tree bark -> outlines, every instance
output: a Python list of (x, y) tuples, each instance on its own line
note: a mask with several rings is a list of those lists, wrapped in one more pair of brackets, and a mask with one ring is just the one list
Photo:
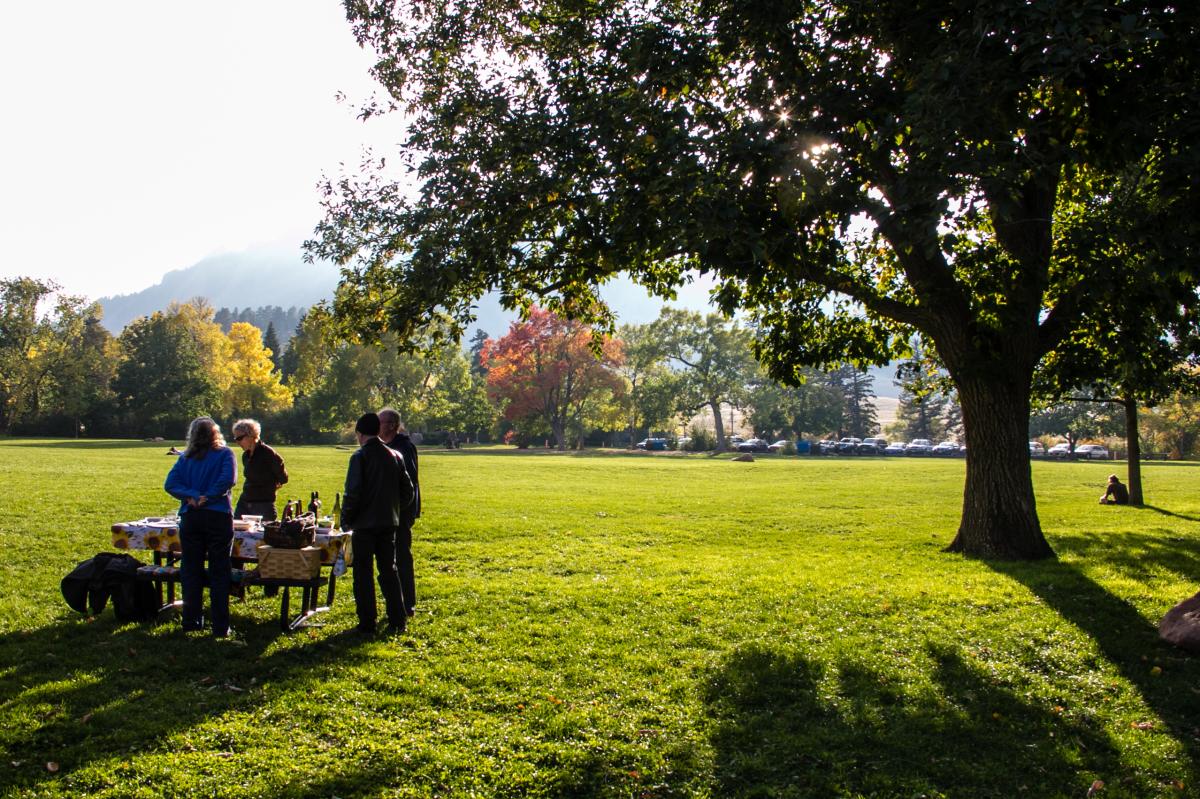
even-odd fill
[(727, 447), (720, 410), (720, 402), (713, 401), (709, 403), (714, 415), (714, 429), (716, 440), (716, 452), (722, 452), (726, 451)]
[(1128, 485), (1131, 505), (1142, 506), (1144, 502), (1143, 497), (1140, 464), (1140, 440), (1138, 428), (1138, 419), (1137, 400), (1128, 396), (1122, 403), (1124, 407), (1126, 432), (1128, 480)]
[(978, 375), (968, 380), (957, 380), (967, 446), (966, 475), (962, 518), (956, 537), (946, 550), (974, 557), (1030, 560), (1051, 557), (1055, 555), (1042, 533), (1037, 515), (1031, 475), (1028, 441), (1030, 396), (1027, 382), (1005, 374)]

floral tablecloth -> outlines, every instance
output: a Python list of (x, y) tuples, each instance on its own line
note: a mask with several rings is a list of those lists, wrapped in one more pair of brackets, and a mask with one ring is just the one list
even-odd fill
[[(134, 521), (112, 524), (112, 546), (119, 550), (145, 550), (179, 554), (181, 550), (177, 517), (151, 517)], [(322, 549), (322, 564), (333, 566), (333, 576), (341, 576), (353, 561), (350, 532), (346, 531), (335, 531), (328, 528), (317, 528), (314, 545)], [(236, 558), (253, 561), (257, 559), (257, 546), (263, 542), (263, 531), (260, 525), (255, 524), (248, 530), (235, 530), (231, 555)]]

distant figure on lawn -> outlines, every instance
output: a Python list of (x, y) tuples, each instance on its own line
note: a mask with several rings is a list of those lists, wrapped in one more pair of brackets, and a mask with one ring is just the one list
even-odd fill
[(414, 492), (401, 454), (385, 445), (379, 438), (380, 420), (376, 413), (366, 413), (357, 421), (355, 429), (360, 448), (351, 455), (346, 478), (342, 511), (342, 526), (352, 531), (352, 546), (354, 555), (353, 588), (358, 619), (357, 633), (373, 636), (376, 627), (377, 611), (375, 590), (372, 581), (373, 560), (384, 599), (389, 632), (405, 632), (407, 618), (404, 599), (396, 566), (396, 530), (402, 523), (406, 509), (413, 499)]
[(1108, 477), (1108, 483), (1105, 494), (1100, 499), (1100, 504), (1106, 504), (1127, 505), (1129, 502), (1129, 495), (1127, 487), (1121, 483), (1117, 475), (1113, 474)]
[(229, 598), (231, 579), (231, 548), (233, 537), (233, 522), (230, 493), (237, 480), (236, 462), (232, 450), (227, 447), (217, 423), (211, 417), (200, 417), (190, 422), (186, 449), (173, 465), (163, 485), (167, 493), (181, 501), (179, 527), (182, 557), (180, 574), (183, 594), (182, 624), (184, 631), (201, 631), (204, 625), (202, 611), (206, 559), (210, 575), (211, 633), (216, 639), (229, 636)]
[(421, 497), (418, 472), (418, 456), (417, 449), (401, 422), (399, 413), (390, 407), (385, 407), (378, 412), (380, 423), (379, 439), (386, 445), (402, 455), (406, 471), (412, 484), (414, 494), (413, 501), (403, 511), (400, 525), (396, 528), (396, 563), (404, 597), (406, 616), (414, 616), (416, 604), (415, 581), (412, 551), (412, 529), (416, 519), (421, 516)]
[(261, 441), (261, 424), (254, 419), (241, 419), (234, 423), (232, 430), (235, 442), (243, 449), (241, 458), (245, 480), (234, 514), (235, 518), (240, 518), (244, 515), (260, 515), (263, 521), (276, 520), (276, 495), (279, 488), (288, 482), (288, 476), (283, 460), (275, 450)]

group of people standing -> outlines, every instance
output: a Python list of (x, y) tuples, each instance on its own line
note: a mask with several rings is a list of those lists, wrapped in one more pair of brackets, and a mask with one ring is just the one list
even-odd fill
[[(180, 502), (182, 625), (185, 631), (203, 630), (203, 589), (207, 562), (211, 609), (210, 632), (216, 638), (230, 637), (229, 614), (232, 563), (233, 519), (254, 514), (267, 521), (276, 519), (276, 493), (289, 479), (282, 456), (261, 440), (261, 425), (253, 419), (238, 420), (233, 426), (234, 440), (242, 450), (243, 489), (235, 507), (231, 505), (231, 493), (238, 480), (237, 462), (216, 421), (206, 415), (190, 422), (186, 445), (168, 474), (163, 488)], [(372, 575), (375, 571), (383, 597), (389, 632), (403, 632), (417, 605), (411, 548), (413, 523), (421, 515), (417, 451), (394, 409), (384, 408), (378, 413), (365, 413), (355, 425), (359, 447), (350, 458), (344, 489), (342, 527), (351, 531), (355, 560), (353, 586), (360, 634), (374, 635), (377, 623), (377, 607)]]

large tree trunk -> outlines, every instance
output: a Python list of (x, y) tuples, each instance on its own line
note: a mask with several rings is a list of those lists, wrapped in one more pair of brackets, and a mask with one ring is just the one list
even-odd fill
[(720, 402), (714, 401), (709, 403), (714, 415), (714, 429), (716, 440), (716, 451), (721, 452), (726, 451), (727, 447), (721, 415)]
[(946, 550), (976, 557), (1030, 560), (1055, 556), (1040, 529), (1032, 483), (1028, 443), (1029, 393), (1027, 383), (1008, 375), (976, 375), (971, 380), (957, 381), (967, 447), (966, 475), (962, 518), (957, 535)]
[(1131, 505), (1139, 506), (1144, 505), (1140, 466), (1140, 442), (1138, 426), (1137, 400), (1128, 396), (1123, 402), (1125, 413), (1126, 439), (1127, 449), (1128, 485)]

